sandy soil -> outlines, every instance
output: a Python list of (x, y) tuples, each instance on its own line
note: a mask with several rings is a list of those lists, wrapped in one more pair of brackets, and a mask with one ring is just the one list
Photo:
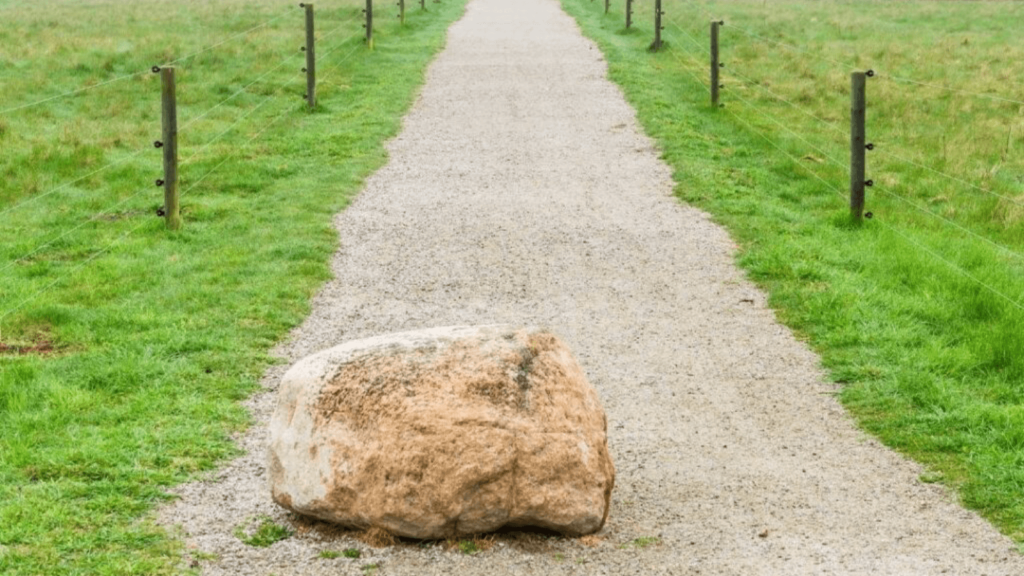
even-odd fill
[[(857, 431), (825, 382), (815, 356), (775, 319), (763, 296), (734, 266), (732, 241), (707, 215), (673, 199), (670, 173), (617, 88), (607, 80), (604, 59), (554, 0), (475, 0), (451, 31), (448, 46), (430, 69), (427, 82), (399, 137), (390, 144), (391, 162), (371, 179), (356, 202), (336, 218), (342, 245), (333, 262), (335, 277), (316, 298), (314, 312), (276, 352), (289, 361), (354, 338), (434, 326), (499, 323), (547, 326), (572, 346), (606, 405), (610, 445), (618, 474), (609, 521), (597, 544), (535, 536), (503, 537), (488, 551), (469, 556), (432, 544), (373, 549), (343, 534), (295, 523), (301, 532), (268, 548), (246, 547), (233, 534), (234, 528), (264, 513), (285, 524), (295, 522), (269, 500), (264, 459), (268, 416), (281, 366), (267, 373), (267, 391), (248, 402), (259, 424), (238, 441), (247, 453), (206, 480), (179, 488), (180, 500), (160, 512), (161, 523), (180, 526), (190, 550), (216, 554), (216, 560), (198, 560), (204, 574), (248, 575), (369, 574), (510, 574), (919, 575), (923, 574), (1022, 575), (1024, 561), (1010, 542), (940, 487), (919, 482), (921, 469)], [(318, 552), (356, 546), (364, 552), (361, 559), (321, 559)], [(638, 538), (660, 539), (645, 548), (632, 543)]]

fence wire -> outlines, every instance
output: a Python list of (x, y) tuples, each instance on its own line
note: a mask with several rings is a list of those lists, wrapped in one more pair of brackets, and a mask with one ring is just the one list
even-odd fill
[[(58, 275), (0, 314), (0, 322), (16, 313), (74, 275), (87, 265), (109, 252), (152, 220), (144, 219), (98, 249), (72, 267), (61, 270)], [(105, 208), (74, 226), (63, 231), (24, 254), (11, 260), (0, 269), (0, 274), (36, 255), (85, 227), (115, 213), (152, 188), (147, 186)], [(225, 129), (206, 142), (194, 153), (180, 163), (180, 168), (187, 165), (267, 104), (276, 100), (282, 91), (294, 82), (301, 72), (290, 76), (257, 105), (249, 109)], [(0, 212), (2, 216), (68, 188), (88, 178), (135, 159), (150, 147), (146, 146), (123, 158), (105, 165), (73, 180), (61, 184), (41, 194), (35, 195)], [(297, 59), (297, 55), (285, 59), (231, 95), (206, 110), (182, 126), (181, 132), (271, 74)], [(163, 64), (169, 66), (186, 60), (248, 35), (284, 17), (288, 12), (199, 50)], [(288, 104), (279, 112), (236, 148), (244, 148), (249, 146), (296, 108)], [(228, 154), (194, 181), (182, 192), (181, 197), (196, 189), (202, 182), (237, 155)], [(95, 85), (5, 110), (0, 113), (30, 107), (99, 87)], [(336, 27), (319, 37), (321, 41), (332, 37), (354, 21), (359, 15), (354, 15), (341, 21)], [(338, 68), (353, 56), (362, 45), (357, 43), (347, 54), (321, 75), (321, 79)], [(329, 56), (345, 46), (347, 42), (343, 40), (317, 56), (317, 62), (326, 61)], [(148, 70), (106, 81), (103, 85), (149, 73)]]
[[(680, 64), (680, 69), (705, 88), (709, 90), (707, 65), (693, 59), (686, 47), (696, 47), (702, 58), (711, 53), (710, 38), (704, 43), (680, 25), (671, 15), (667, 20), (673, 31), (674, 39), (685, 38), (681, 49), (671, 51)], [(1011, 247), (987, 237), (911, 199), (880, 187), (871, 189), (883, 196), (910, 206), (927, 217), (954, 228), (970, 238), (1013, 258), (1024, 260), (1024, 254)], [(883, 219), (874, 219), (883, 227), (964, 278), (974, 283), (1020, 310), (1024, 310), (1024, 305), (935, 251)], [(731, 64), (722, 71), (745, 86), (761, 91), (773, 100), (782, 103), (834, 134), (847, 133), (842, 128), (736, 70), (736, 66)], [(723, 30), (733, 30), (754, 41), (766, 43), (800, 54), (814, 60), (853, 71), (856, 67), (807, 48), (773, 38), (730, 21)], [(728, 108), (724, 109), (731, 117), (841, 198), (847, 199), (847, 192), (819, 174), (741, 115)], [(733, 89), (722, 93), (724, 98), (735, 98), (754, 116), (764, 118), (823, 155), (826, 159), (842, 168), (849, 168), (844, 161), (827, 154), (776, 117)], [(1004, 194), (918, 162), (887, 148), (886, 152), (896, 160), (1017, 206), (1024, 205), (1020, 199)], [(973, 91), (921, 81), (911, 78), (873, 71), (875, 76), (887, 81), (947, 91), (965, 96), (1024, 106), (1024, 101), (998, 95)], [(694, 8), (705, 16), (708, 22), (722, 19), (714, 17), (699, 3), (686, 3), (687, 8)]]

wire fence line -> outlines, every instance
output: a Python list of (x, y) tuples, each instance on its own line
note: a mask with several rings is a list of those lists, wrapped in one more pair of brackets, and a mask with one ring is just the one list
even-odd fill
[[(191, 185), (182, 192), (182, 198), (194, 189), (209, 176), (214, 173), (220, 168), (229, 160), (233, 159), (234, 155), (224, 155), (220, 162), (197, 178)], [(288, 113), (294, 111), (286, 106), (272, 121), (268, 123), (241, 145), (246, 147), (253, 142), (267, 130), (271, 127), (275, 125)]]
[[(110, 204), (71, 227), (57, 231), (56, 235), (44, 234), (29, 244), (37, 244), (21, 255), (13, 257), (0, 268), (2, 274), (72, 236), (87, 226), (107, 219), (127, 207), (152, 188), (150, 184)], [(0, 312), (0, 321), (4, 321), (68, 279), (86, 266), (124, 242), (152, 220), (143, 219), (72, 266), (59, 269), (53, 277), (12, 306)], [(239, 145), (233, 146), (232, 150), (221, 154), (218, 162), (195, 179), (189, 182), (182, 195), (193, 192), (210, 176), (265, 134), (287, 116), (300, 110), (295, 104), (286, 104), (282, 109), (267, 116), (264, 122), (255, 121), (254, 132)], [(197, 159), (228, 134), (254, 118), (255, 113), (273, 102), (281, 102), (280, 96), (305, 70), (291, 74), (258, 102), (234, 119), (229, 126), (202, 144), (179, 165), (185, 167), (195, 164)], [(135, 159), (151, 147), (146, 146), (83, 175), (16, 203), (0, 212), (0, 217), (32, 203), (66, 190), (78, 183)], [(331, 65), (317, 77), (322, 80), (335, 72), (365, 46), (360, 42), (352, 43), (350, 37), (333, 44), (315, 57), (314, 62)], [(152, 73), (165, 66), (171, 66), (245, 37), (297, 11), (293, 6), (287, 11), (273, 18), (153, 69), (108, 81), (109, 84), (143, 74)], [(184, 131), (282, 68), (296, 61), (299, 55), (293, 55), (282, 60), (231, 94), (190, 119), (178, 131)], [(339, 19), (336, 26), (325, 33), (315, 36), (322, 42), (336, 36), (347, 28), (356, 34), (360, 31), (351, 24), (360, 17), (357, 13), (346, 18)], [(69, 97), (99, 86), (98, 85), (43, 99), (16, 107), (21, 109), (39, 105), (64, 97)], [(352, 47), (341, 59), (331, 57), (346, 47)]]
[(788, 50), (834, 65), (842, 69), (852, 69), (857, 66), (824, 56), (807, 49), (804, 49), (791, 44), (763, 36), (730, 22), (729, 25), (730, 29), (735, 29), (741, 33), (751, 38), (757, 39)]
[(844, 192), (837, 187), (831, 182), (827, 180), (812, 170), (803, 162), (798, 158), (787, 151), (781, 146), (762, 132), (758, 130), (749, 122), (738, 115), (730, 109), (726, 108), (727, 112), (753, 132), (771, 145), (798, 166), (810, 175), (821, 182), (829, 189), (833, 191), (842, 198), (846, 198)]
[[(318, 56), (318, 62), (322, 59), (326, 59), (326, 57), (335, 52), (341, 48), (345, 45), (345, 41), (342, 41)], [(340, 26), (332, 31), (328, 33), (325, 37), (329, 37), (342, 28)], [(349, 23), (356, 18), (354, 17), (346, 21), (346, 23)], [(346, 57), (340, 62), (343, 62), (348, 58)]]
[[(281, 92), (285, 86), (293, 81), (298, 74), (294, 74), (258, 105), (250, 109), (223, 131), (200, 147), (198, 151), (182, 161), (182, 165), (187, 165), (213, 144), (236, 127), (243, 121)], [(49, 191), (35, 196), (0, 213), (1, 216), (25, 204), (41, 199), (94, 175), (135, 158), (148, 150), (148, 146), (118, 161), (110, 163), (85, 175)], [(112, 208), (108, 207), (74, 227), (35, 249), (29, 253), (13, 260), (0, 270), (2, 272), (23, 261), (89, 223), (99, 220), (112, 213)], [(280, 68), (292, 59), (286, 60), (229, 97), (198, 116), (181, 128), (183, 130), (215, 109), (268, 75)], [(146, 187), (127, 198), (117, 202), (113, 207), (118, 207), (135, 198), (152, 188)], [(206, 173), (200, 180), (204, 178), (210, 173)]]
[(230, 36), (220, 41), (202, 48), (186, 55), (165, 63), (159, 64), (159, 67), (169, 67), (214, 49), (239, 38), (247, 36), (256, 31), (267, 27), (271, 24), (276, 22), (282, 19), (288, 15), (294, 13), (293, 8), (288, 8), (277, 16), (265, 21), (250, 28)]
[[(830, 189), (842, 197), (844, 193), (832, 183), (825, 179), (805, 165), (805, 163), (787, 151), (780, 145), (755, 127), (749, 122), (733, 112), (729, 109), (724, 109), (731, 115), (750, 130), (786, 156), (789, 159), (799, 166), (809, 174), (824, 184)], [(697, 82), (707, 89), (709, 86), (688, 68), (684, 68), (694, 79)], [(684, 62), (677, 52), (672, 52), (680, 62)], [(748, 103), (749, 107), (753, 108), (753, 105)]]
[[(274, 98), (304, 72), (300, 71), (290, 76), (258, 104), (235, 120), (232, 124), (204, 144), (194, 153), (182, 161), (182, 165), (186, 165), (202, 154), (211, 146), (233, 130), (242, 122), (265, 105), (270, 103)], [(361, 46), (357, 45), (342, 59), (332, 68), (324, 72), (332, 72), (342, 65)], [(321, 62), (345, 43), (339, 43), (333, 47), (317, 57), (317, 62)], [(322, 39), (330, 37), (342, 29), (344, 23), (326, 34)], [(293, 60), (294, 56), (273, 67), (271, 71), (275, 71)], [(209, 172), (201, 177), (192, 187), (182, 192), (183, 196), (210, 173)], [(226, 157), (219, 166), (230, 157)], [(351, 18), (345, 22), (351, 22)], [(319, 78), (323, 80), (323, 75)]]
[[(89, 178), (135, 159), (148, 150), (148, 146), (144, 146), (129, 155), (108, 163), (87, 173), (57, 185), (42, 193), (33, 195), (0, 211), (0, 217), (71, 187)], [(293, 55), (278, 64), (218, 103), (179, 127), (179, 132), (183, 132), (208, 115), (285, 65), (297, 59), (300, 55)], [(152, 69), (121, 76), (98, 84), (64, 93), (0, 111), (0, 115), (17, 110), (25, 109), (85, 92), (89, 90), (128, 79), (152, 73)], [(157, 67), (165, 67), (206, 52), (249, 34), (254, 31), (266, 27), (271, 23), (278, 21), (289, 13), (294, 13), (294, 9), (290, 8), (278, 16), (214, 44)], [(324, 35), (321, 39), (331, 38), (359, 15), (354, 15), (344, 20), (335, 28)], [(321, 57), (329, 56), (329, 51)]]
[(669, 19), (669, 23), (673, 25), (676, 29), (686, 37), (689, 42), (695, 46), (705, 54), (710, 54), (710, 48), (700, 42), (678, 24), (675, 20)]
[(687, 62), (676, 52), (672, 52), (673, 56), (682, 64), (683, 64), (682, 69), (707, 91), (711, 92), (710, 91), (710, 86), (705, 81), (701, 79), (696, 71), (687, 67)]
[(899, 83), (908, 84), (942, 90), (963, 95), (1000, 102), (1024, 105), (1024, 101), (1012, 99), (996, 95), (970, 91), (965, 90), (948, 86), (944, 86), (925, 82), (881, 72), (876, 73), (880, 79), (893, 81)]
[(187, 165), (217, 142), (250, 116), (268, 103), (296, 78), (302, 74), (302, 72), (297, 72), (291, 76), (275, 90), (267, 96), (258, 104), (252, 107), (237, 118), (229, 126), (200, 146), (199, 149), (180, 162), (182, 166)]
[(756, 112), (764, 118), (775, 124), (788, 133), (819, 153), (825, 158), (837, 166), (841, 169), (847, 169), (847, 163), (841, 161), (830, 155), (819, 147), (812, 143), (772, 115), (741, 96), (736, 92), (730, 92), (730, 95), (737, 98), (746, 105), (750, 109)]
[(145, 70), (123, 75), (88, 86), (72, 90), (24, 104), (0, 110), (0, 115), (4, 115), (40, 105), (86, 92), (98, 88), (147, 74), (150, 70)]
[(951, 175), (947, 173), (916, 162), (890, 149), (887, 153), (891, 155), (899, 161), (930, 172), (938, 176), (940, 176), (968, 187), (972, 189), (992, 196), (1013, 204), (1024, 207), (1024, 203), (1019, 199), (999, 193), (984, 187), (979, 186), (961, 178)]
[[(967, 96), (1000, 102), (1024, 105), (1024, 101), (1000, 95), (967, 90), (962, 88), (922, 81), (902, 75), (898, 75), (887, 72), (880, 68), (875, 68), (876, 77), (894, 82), (908, 84), (942, 90)], [(761, 34), (730, 21), (729, 28), (736, 30), (746, 36), (808, 57), (820, 62), (832, 64), (844, 70), (858, 68), (855, 63), (841, 61), (824, 55), (819, 52)], [(706, 9), (706, 3), (698, 2), (685, 2), (679, 1), (675, 5), (695, 8), (710, 21), (721, 19)], [(673, 26), (683, 30), (676, 22), (672, 21)], [(697, 43), (703, 51), (707, 51), (706, 47)]]
[(903, 196), (881, 188), (877, 191), (898, 200), (913, 207), (919, 211), (942, 221), (949, 225), (954, 227), (1006, 253), (1018, 258), (1024, 258), (1024, 255), (1004, 245), (994, 241), (971, 230)]
[(300, 56), (293, 55), (259, 76), (210, 108), (192, 118), (178, 129), (184, 131), (222, 106), (248, 90), (248, 89), (285, 65), (293, 61)]
[(1008, 303), (1019, 310), (1024, 311), (1024, 304), (1014, 299), (980, 279), (926, 246), (912, 237), (902, 232), (897, 228), (881, 220), (879, 222), (883, 227), (901, 237), (904, 241), (929, 255), (962, 276), (970, 280)]
[[(342, 21), (335, 29), (323, 34), (317, 33), (317, 38), (322, 41), (332, 36), (354, 20), (360, 17), (359, 13), (355, 13)], [(218, 106), (223, 104), (239, 94), (244, 92), (244, 89), (258, 82), (260, 78), (259, 77), (241, 90), (232, 94), (220, 102)], [(281, 58), (285, 58), (292, 60), (301, 56), (301, 54), (297, 54), (290, 52), (287, 54), (281, 54)], [(259, 66), (260, 62), (256, 62), (246, 70), (245, 74), (247, 74)], [(215, 83), (218, 81), (212, 81), (209, 83), (199, 85), (203, 87)], [(293, 8), (289, 8), (284, 14), (285, 15), (293, 11)], [(174, 64), (172, 63), (161, 66), (169, 66)], [(199, 120), (197, 118), (192, 120)]]
[[(816, 151), (826, 159), (842, 169), (846, 169), (846, 164), (826, 152), (818, 146), (812, 143), (776, 118), (737, 93), (729, 93), (736, 97), (750, 109), (771, 122), (775, 124), (788, 133)], [(785, 102), (804, 112), (815, 119), (834, 129), (839, 129), (814, 115), (787, 101)], [(686, 70), (693, 75), (692, 71), (688, 69)]]
[[(293, 111), (286, 106), (273, 120), (265, 125), (241, 145), (246, 147), (260, 137), (261, 135), (279, 122), (287, 113)], [(187, 188), (182, 193), (183, 197), (196, 187), (211, 174), (215, 172), (233, 157), (229, 155), (225, 155), (218, 164), (203, 174)], [(329, 71), (335, 70), (351, 57), (361, 47), (357, 45)], [(282, 85), (281, 89), (285, 88)]]
[(142, 220), (129, 230), (121, 234), (113, 241), (96, 251), (87, 258), (74, 266), (70, 269), (64, 271), (51, 281), (35, 291), (29, 296), (20, 301), (14, 306), (4, 311), (0, 316), (0, 322), (20, 310), (40, 297), (61, 282), (71, 277), (85, 266), (110, 251), (113, 247), (122, 242), (143, 226), (150, 223), (150, 221)]
[(11, 268), (35, 255), (73, 233), (79, 230), (88, 224), (101, 220), (105, 217), (115, 214), (115, 209), (125, 205), (146, 192), (151, 191), (151, 186), (146, 186), (133, 194), (121, 200), (84, 220), (77, 225), (64, 231), (57, 236), (32, 250), (26, 254), (17, 258), (13, 259), (6, 265), (0, 269), (0, 273), (4, 272)]
[[(43, 295), (62, 281), (70, 278), (85, 266), (108, 252), (151, 221), (147, 220), (142, 220), (134, 226), (94, 252), (83, 261), (65, 271), (56, 278), (0, 314), (0, 321), (17, 312)], [(8, 264), (1, 272), (26, 259), (76, 230), (91, 222), (95, 222), (112, 211), (107, 212), (93, 217), (23, 257)], [(294, 108), (286, 107), (274, 119), (246, 141), (242, 146), (247, 146), (279, 121), (289, 112), (293, 112)], [(183, 196), (195, 188), (204, 180), (227, 162), (232, 156), (226, 156), (216, 166), (205, 173), (183, 192)], [(146, 187), (116, 205), (123, 205), (152, 188)]]
[[(872, 70), (873, 76), (883, 79), (939, 89), (969, 96), (1022, 105), (1024, 101), (1007, 98), (1002, 96), (971, 91), (925, 82)], [(788, 105), (802, 114), (815, 120), (828, 129), (841, 134), (845, 130), (823, 119), (766, 87), (761, 83), (735, 71), (735, 67), (726, 68), (727, 74), (739, 77), (751, 86), (770, 95), (775, 99)], [(848, 65), (842, 62), (794, 45), (769, 38), (730, 22), (729, 28), (737, 30), (749, 37), (764, 40), (822, 61), (845, 67)], [(977, 186), (967, 181), (901, 157), (903, 161), (925, 169), (983, 192), (993, 195), (1010, 202), (1020, 204), (1018, 200), (1009, 196), (1002, 195), (986, 188)], [(696, 46), (704, 53), (709, 52), (708, 47), (698, 41), (673, 20), (669, 22), (686, 36), (688, 42)], [(693, 6), (710, 18), (710, 14), (701, 3), (687, 4)]]
[[(841, 171), (850, 174), (851, 164), (827, 153), (763, 106), (735, 90), (729, 90), (724, 94), (740, 103), (747, 112), (741, 115), (727, 107), (723, 108), (735, 121), (764, 141), (843, 199), (847, 196), (840, 187), (811, 168), (782, 144), (755, 126), (749, 118), (758, 118), (776, 125), (780, 130), (821, 154), (831, 164), (837, 165)], [(677, 18), (670, 16), (666, 19), (671, 31), (662, 34), (674, 41), (668, 50), (680, 64), (680, 68), (703, 88), (712, 92), (712, 103), (715, 98), (709, 67), (719, 60), (718, 46), (704, 33), (693, 34), (677, 22)], [(965, 238), (991, 248), (1016, 260), (1024, 260), (1022, 252), (950, 218), (902, 194), (872, 185), (874, 180), (867, 180), (864, 184), (884, 197), (913, 208), (916, 213), (963, 234)], [(731, 63), (726, 67), (723, 62), (723, 73), (743, 86), (760, 91), (770, 100), (785, 105), (834, 135), (853, 134), (741, 72)], [(820, 63), (834, 66), (843, 71), (855, 72), (855, 66), (814, 50), (729, 22), (723, 29), (734, 31), (751, 42), (766, 43), (800, 55)], [(1015, 299), (929, 248), (907, 231), (898, 230), (893, 224), (876, 218), (877, 222), (931, 257), (935, 257), (945, 266), (1023, 311), (1022, 299)], [(1024, 206), (1024, 198), (1002, 193), (914, 160), (887, 147), (886, 152), (893, 160), (926, 171), (932, 175), (1015, 206)], [(893, 83), (918, 86), (990, 101), (1024, 106), (1024, 101), (993, 94), (926, 82), (904, 76), (870, 70), (865, 73)], [(696, 10), (711, 23), (721, 21), (699, 2), (668, 4)], [(730, 53), (730, 59), (743, 63), (742, 57)], [(864, 144), (868, 150), (874, 149), (875, 145), (869, 142)], [(635, 13), (634, 22), (643, 20)], [(710, 55), (711, 61), (700, 62)], [(717, 73), (710, 72), (712, 80)]]
[[(124, 164), (134, 159), (150, 149), (146, 146), (139, 149), (129, 155), (100, 167), (39, 194), (34, 195), (0, 212), (1, 216), (68, 188), (84, 180), (113, 168)], [(197, 116), (178, 129), (183, 131), (199, 120), (207, 116), (213, 111), (287, 64), (295, 60), (299, 56), (292, 56), (283, 61), (244, 86), (239, 90)], [(282, 84), (258, 106), (252, 108), (218, 135), (202, 145), (198, 151), (186, 159), (183, 164), (188, 163), (207, 149), (211, 145), (228, 133), (240, 123), (281, 91), (285, 85)], [(322, 38), (326, 39), (342, 29), (345, 23), (351, 23), (354, 17), (348, 19), (341, 25), (326, 34)], [(318, 61), (324, 60), (336, 49), (345, 44), (340, 44), (319, 56)], [(285, 83), (290, 83), (294, 78), (294, 74)], [(331, 71), (342, 64), (338, 63)]]
[[(102, 219), (114, 213), (115, 209), (124, 205), (152, 188), (148, 186), (139, 190), (130, 196), (123, 199), (56, 237), (25, 255), (8, 263), (4, 268), (0, 268), (0, 273), (27, 259), (88, 224)], [(295, 110), (287, 106), (270, 121), (241, 145), (247, 146), (278, 122), (288, 113)], [(203, 174), (187, 188), (182, 192), (182, 196), (194, 189), (211, 174), (215, 172), (234, 156), (226, 154), (219, 163)], [(272, 94), (265, 98), (264, 103), (271, 101), (281, 90), (294, 80), (297, 75), (293, 75), (289, 81), (282, 85)], [(124, 240), (124, 236), (119, 236), (115, 241), (100, 249), (99, 253), (105, 253), (114, 245)], [(141, 224), (128, 231), (127, 236), (140, 228)], [(46, 291), (43, 290), (33, 296), (37, 297)], [(86, 262), (92, 261), (96, 257), (89, 257)], [(79, 268), (73, 268), (71, 274)], [(9, 314), (4, 314), (1, 319)]]
[(143, 147), (128, 155), (89, 172), (83, 175), (52, 188), (42, 193), (33, 195), (22, 201), (0, 211), (0, 218), (19, 209), (57, 193), (98, 174), (102, 173), (110, 169), (124, 164), (127, 162), (136, 158), (148, 150), (148, 147)]
[(822, 126), (834, 132), (845, 135), (849, 132), (803, 108), (764, 86), (759, 82), (752, 79), (736, 71), (734, 66), (726, 69), (726, 74), (737, 77), (747, 85), (766, 93), (774, 99), (786, 104), (795, 110), (808, 117), (815, 120)]
[[(274, 100), (277, 95), (285, 88), (291, 84), (301, 74), (294, 74), (286, 82), (282, 84), (272, 93), (266, 97), (260, 104), (253, 108), (242, 117), (237, 120), (226, 130), (205, 145), (202, 149), (185, 160), (182, 164), (186, 164), (202, 153), (208, 147), (228, 132), (232, 130), (243, 120), (266, 104)], [(186, 189), (181, 193), (182, 197), (192, 190), (208, 176), (219, 168), (227, 161), (234, 156), (228, 155), (223, 155), (221, 162), (201, 176)], [(270, 125), (274, 124), (287, 113), (295, 110), (286, 107), (275, 119)], [(252, 138), (244, 144), (250, 143), (255, 138)], [(261, 134), (265, 129), (257, 133)]]
[[(0, 110), (0, 116), (33, 107), (86, 92), (98, 88), (145, 75), (151, 72), (148, 68), (139, 71), (122, 75), (91, 85), (68, 91), (27, 103)], [(223, 40), (176, 59), (159, 65), (161, 67), (168, 67), (214, 49), (231, 41), (248, 35), (257, 30), (264, 28), (281, 19), (294, 10), (289, 9), (275, 17), (246, 30), (233, 35)]]

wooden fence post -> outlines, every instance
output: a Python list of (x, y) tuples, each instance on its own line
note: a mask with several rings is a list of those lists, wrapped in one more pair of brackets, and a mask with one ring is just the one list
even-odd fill
[(401, 26), (405, 24), (405, 0), (398, 0), (398, 5), (400, 10), (399, 17)]
[(720, 21), (712, 21), (710, 31), (710, 78), (711, 100), (712, 106), (716, 108), (720, 106), (720, 90), (721, 86), (720, 79), (720, 68), (721, 66), (719, 52), (719, 28), (722, 22)]
[(373, 0), (366, 0), (366, 8), (363, 10), (366, 16), (366, 20), (363, 25), (366, 30), (366, 43), (368, 48), (372, 50), (373, 48), (372, 19), (373, 21)]
[(174, 230), (180, 229), (181, 221), (179, 210), (178, 183), (178, 162), (176, 96), (175, 69), (171, 67), (158, 68), (161, 75), (162, 118), (162, 139), (160, 143), (163, 151), (164, 176), (162, 183), (164, 190), (164, 206), (163, 210), (167, 228)]
[(660, 49), (662, 45), (661, 33), (663, 29), (662, 22), (662, 16), (664, 12), (662, 9), (662, 0), (655, 0), (655, 20), (654, 24), (655, 28), (655, 34), (654, 41), (650, 48), (654, 51), (656, 51)]
[(867, 146), (865, 138), (866, 94), (865, 86), (867, 74), (863, 72), (852, 72), (851, 77), (851, 140), (850, 173), (850, 207), (852, 217), (859, 222), (863, 216), (865, 197), (865, 186), (870, 184), (865, 180), (866, 166), (866, 154)]
[(305, 8), (306, 40), (305, 50), (306, 56), (306, 66), (305, 70), (307, 78), (307, 88), (306, 99), (310, 108), (314, 108), (316, 103), (316, 81), (315, 66), (316, 62), (315, 53), (314, 14), (314, 5), (310, 3), (301, 4)]
[(604, 3), (604, 14), (608, 14), (610, 10), (610, 0), (605, 0)]
[(633, 0), (626, 0), (626, 27), (627, 29), (631, 28), (632, 22), (632, 8)]

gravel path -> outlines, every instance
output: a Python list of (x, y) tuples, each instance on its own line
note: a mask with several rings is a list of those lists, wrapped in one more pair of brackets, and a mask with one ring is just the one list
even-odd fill
[[(458, 324), (509, 323), (550, 327), (574, 349), (606, 405), (611, 450), (618, 472), (610, 519), (598, 542), (502, 537), (492, 549), (470, 557), (435, 545), (372, 549), (343, 534), (303, 527), (299, 534), (265, 549), (245, 546), (232, 534), (234, 527), (262, 513), (288, 524), (290, 519), (269, 500), (264, 463), (265, 424), (273, 402), (272, 390), (286, 365), (271, 370), (265, 381), (269, 391), (249, 401), (259, 424), (238, 441), (247, 452), (206, 481), (180, 487), (181, 500), (160, 511), (162, 523), (181, 526), (190, 549), (218, 555), (200, 562), (204, 574), (255, 575), (369, 574), (409, 574), (617, 574), (810, 575), (1024, 574), (1024, 560), (1007, 540), (940, 487), (919, 482), (921, 470), (858, 431), (835, 400), (813, 354), (776, 321), (763, 296), (734, 266), (732, 240), (704, 214), (673, 199), (671, 175), (616, 86), (608, 81), (602, 55), (553, 0), (473, 0), (465, 17), (451, 28), (448, 47), (430, 68), (427, 85), (390, 149), (392, 161), (372, 178), (356, 202), (336, 218), (342, 245), (332, 264), (336, 278), (316, 298), (312, 315), (277, 352), (289, 362), (344, 341), (388, 332)], [(318, 552), (355, 546), (363, 550), (363, 559), (321, 559)], [(647, 536), (661, 540), (644, 548), (630, 543)]]

